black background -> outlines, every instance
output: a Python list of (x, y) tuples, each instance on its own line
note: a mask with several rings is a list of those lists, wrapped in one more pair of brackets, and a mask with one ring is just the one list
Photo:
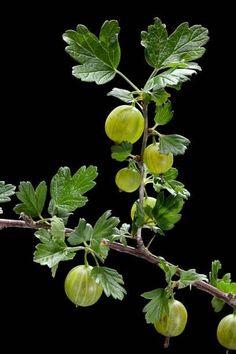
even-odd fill
[[(122, 166), (110, 159), (110, 143), (104, 133), (104, 122), (107, 115), (120, 101), (105, 95), (114, 87), (129, 87), (119, 78), (103, 86), (99, 87), (92, 83), (83, 83), (71, 76), (71, 68), (74, 63), (63, 50), (65, 46), (61, 37), (65, 30), (74, 28), (79, 22), (86, 25), (97, 34), (101, 25), (107, 19), (118, 19), (121, 27), (120, 42), (122, 50), (120, 69), (141, 87), (151, 71), (143, 60), (143, 49), (139, 43), (140, 30), (145, 30), (155, 16), (160, 17), (171, 33), (180, 22), (187, 21), (192, 25), (199, 23), (209, 28), (211, 37), (205, 56), (200, 61), (203, 71), (183, 86), (180, 92), (173, 92), (172, 97), (175, 119), (165, 130), (170, 133), (178, 133), (188, 137), (192, 143), (187, 153), (174, 160), (180, 171), (180, 177), (192, 194), (191, 200), (186, 203), (181, 222), (163, 238), (153, 245), (152, 251), (185, 268), (196, 268), (198, 272), (208, 273), (212, 259), (221, 259), (225, 272), (232, 271), (235, 279), (234, 218), (234, 175), (231, 170), (234, 164), (233, 92), (228, 86), (234, 81), (232, 44), (234, 37), (229, 18), (232, 10), (226, 4), (209, 9), (202, 4), (176, 4), (155, 2), (143, 4), (129, 3), (133, 10), (127, 9), (123, 3), (106, 5), (68, 1), (64, 4), (50, 4), (35, 1), (32, 5), (9, 5), (1, 10), (1, 133), (0, 137), (1, 167), (1, 179), (17, 185), (20, 180), (29, 180), (35, 185), (44, 179), (48, 182), (60, 166), (69, 166), (73, 172), (82, 165), (98, 165), (99, 175), (96, 188), (89, 193), (91, 200), (79, 213), (91, 223), (105, 210), (110, 209), (125, 222), (129, 222), (129, 212), (134, 196), (117, 192), (114, 182), (114, 174)], [(111, 252), (106, 264), (116, 268), (123, 274), (128, 294), (123, 302), (108, 299), (104, 296), (94, 307), (77, 309), (66, 299), (63, 289), (64, 278), (71, 267), (83, 261), (78, 258), (71, 263), (62, 264), (55, 279), (51, 279), (49, 270), (31, 262), (35, 242), (30, 231), (8, 229), (1, 232), (1, 302), (2, 306), (1, 323), (1, 346), (7, 345), (9, 352), (15, 348), (26, 351), (65, 349), (72, 352), (79, 352), (83, 348), (105, 352), (131, 350), (140, 351), (142, 347), (147, 351), (154, 350), (158, 353), (164, 353), (161, 336), (157, 334), (151, 325), (146, 325), (142, 311), (145, 302), (139, 295), (143, 292), (164, 285), (162, 272), (143, 261)], [(193, 289), (180, 291), (176, 297), (184, 302), (189, 311), (189, 322), (183, 335), (172, 340), (168, 353), (190, 353), (193, 349), (219, 353), (225, 353), (215, 339), (216, 326), (222, 316), (230, 312), (228, 307), (220, 314), (215, 314), (211, 308), (209, 295)], [(5, 217), (15, 216), (10, 210), (13, 203), (5, 206)], [(70, 221), (75, 224), (79, 214)]]

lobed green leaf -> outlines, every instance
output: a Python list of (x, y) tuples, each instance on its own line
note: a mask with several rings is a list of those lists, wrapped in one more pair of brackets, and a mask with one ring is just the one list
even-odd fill
[(175, 66), (200, 58), (204, 54), (205, 50), (204, 46), (209, 39), (208, 34), (208, 30), (200, 25), (195, 25), (189, 28), (189, 24), (185, 22), (178, 26), (176, 30), (168, 37), (168, 33), (165, 26), (158, 17), (156, 18), (153, 25), (149, 26), (147, 31), (141, 32), (141, 43), (145, 49), (145, 58), (148, 64), (153, 67), (158, 69)]
[(111, 96), (112, 96), (117, 98), (122, 101), (128, 103), (132, 103), (134, 101), (134, 97), (132, 93), (129, 90), (117, 88), (113, 88), (112, 91), (111, 91), (106, 95)]
[(156, 106), (155, 115), (154, 119), (157, 125), (164, 125), (168, 123), (172, 118), (173, 117), (173, 113), (170, 100), (162, 105), (158, 105)]
[(81, 207), (85, 205), (88, 200), (88, 198), (82, 195), (91, 189), (95, 186), (94, 180), (97, 176), (97, 169), (95, 166), (91, 166), (87, 167), (83, 166), (72, 176), (69, 168), (67, 167), (61, 167), (58, 171), (56, 175), (52, 178), (50, 188), (51, 199), (48, 210), (51, 215), (56, 215), (63, 218), (69, 217), (67, 216), (72, 212)]
[(199, 281), (203, 281), (208, 282), (208, 279), (206, 275), (197, 273), (195, 269), (190, 269), (186, 271), (181, 271), (180, 278), (178, 281), (178, 288), (181, 289), (189, 286), (191, 287), (194, 282)]
[(143, 312), (145, 312), (145, 318), (147, 323), (152, 323), (152, 324), (161, 319), (164, 315), (168, 314), (169, 310), (168, 303), (168, 296), (165, 289), (163, 288), (160, 288), (144, 293), (140, 295), (146, 299), (150, 300), (147, 304), (143, 309)]
[(91, 274), (96, 280), (103, 288), (105, 293), (107, 297), (111, 296), (115, 299), (123, 300), (124, 296), (126, 293), (126, 291), (123, 286), (124, 282), (121, 274), (120, 274), (114, 269), (106, 267), (102, 267), (98, 266), (100, 267), (94, 267), (92, 270)]
[(156, 200), (156, 203), (152, 211), (153, 216), (156, 222), (158, 227), (163, 231), (172, 229), (173, 228), (175, 223), (176, 223), (181, 219), (181, 215), (180, 212), (183, 208), (184, 202), (182, 197), (178, 195), (176, 196), (170, 195), (167, 197), (165, 197), (164, 192), (160, 192)]
[(125, 141), (120, 144), (113, 145), (111, 148), (111, 153), (112, 151), (111, 157), (116, 160), (120, 162), (124, 161), (128, 158), (132, 151), (133, 145), (130, 143), (126, 141)]
[(70, 235), (67, 240), (73, 246), (75, 246), (87, 241), (89, 241), (91, 238), (93, 233), (93, 229), (91, 225), (88, 223), (86, 223), (86, 220), (82, 218), (81, 218), (78, 225), (70, 234)]
[(170, 135), (162, 135), (159, 139), (159, 148), (161, 153), (166, 154), (171, 153), (174, 155), (184, 154), (186, 150), (188, 145), (190, 144), (190, 140), (180, 135), (174, 134)]
[(81, 24), (77, 26), (76, 31), (72, 30), (66, 31), (63, 36), (64, 41), (68, 44), (66, 51), (71, 57), (80, 64), (74, 67), (73, 68), (72, 74), (83, 81), (91, 82), (95, 82), (100, 85), (104, 84), (113, 79), (116, 73), (116, 68), (118, 67), (120, 60), (120, 49), (118, 40), (118, 36), (120, 29), (117, 20), (112, 20), (110, 21), (105, 21), (100, 30), (99, 38), (89, 31), (87, 27)]
[(10, 196), (14, 195), (15, 193), (15, 186), (11, 184), (5, 184), (5, 182), (4, 181), (0, 181), (0, 203), (4, 203), (10, 201)]
[(32, 182), (28, 182), (22, 181), (24, 182), (20, 182), (19, 189), (19, 191), (15, 193), (17, 197), (22, 203), (18, 204), (14, 207), (14, 211), (18, 214), (23, 213), (31, 217), (35, 217), (38, 216), (38, 218), (41, 214), (46, 200), (47, 188), (45, 181), (40, 182), (40, 183), (34, 191), (34, 189), (31, 183)]

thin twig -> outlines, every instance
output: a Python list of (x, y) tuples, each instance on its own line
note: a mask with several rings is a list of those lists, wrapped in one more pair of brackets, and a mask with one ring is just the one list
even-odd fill
[[(141, 184), (139, 188), (139, 200), (140, 206), (143, 206), (144, 195), (145, 191), (145, 182), (146, 174), (143, 161), (144, 151), (146, 147), (147, 143), (148, 135), (148, 103), (144, 102), (143, 101), (143, 106), (144, 126), (144, 130), (142, 142), (141, 151), (140, 156), (139, 167), (141, 178)], [(139, 248), (143, 248), (144, 244), (142, 238), (142, 227), (139, 227), (136, 236), (137, 244)]]

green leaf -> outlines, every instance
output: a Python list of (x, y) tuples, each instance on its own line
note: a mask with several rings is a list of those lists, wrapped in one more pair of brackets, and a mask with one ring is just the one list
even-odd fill
[(153, 67), (156, 68), (160, 68), (161, 66), (161, 61), (159, 58), (161, 55), (161, 53), (167, 42), (168, 34), (165, 25), (163, 25), (160, 19), (156, 17), (154, 24), (149, 26), (148, 27), (148, 31), (142, 31), (141, 34), (141, 44), (145, 49), (144, 54), (145, 52), (145, 58), (148, 64)]
[(59, 218), (55, 216), (53, 216), (51, 223), (51, 229), (52, 239), (58, 241), (64, 241), (65, 239), (65, 227), (63, 221)]
[[(138, 229), (138, 228), (143, 227), (143, 226), (145, 223), (145, 212), (149, 217), (148, 210), (149, 212), (149, 208), (142, 208), (139, 202), (137, 200), (136, 203), (136, 208), (134, 217), (132, 225), (132, 234), (135, 235)], [(152, 216), (151, 217), (152, 219)]]
[(55, 275), (58, 265), (60, 261), (65, 261), (73, 259), (76, 253), (72, 251), (66, 245), (62, 237), (62, 221), (54, 218), (54, 223), (51, 229), (47, 230), (43, 229), (38, 230), (34, 235), (42, 242), (36, 245), (36, 249), (34, 253), (34, 262), (38, 263), (42, 265), (47, 265), (52, 271), (52, 276), (56, 276)]
[(42, 211), (45, 203), (47, 191), (47, 186), (45, 182), (45, 181), (40, 182), (40, 183), (34, 191), (34, 189), (31, 183), (32, 182), (23, 182), (25, 181), (21, 182), (20, 183), (18, 192), (16, 192), (17, 197), (22, 203), (18, 204), (14, 207), (14, 211), (18, 214), (23, 213), (31, 217), (41, 216)]
[(102, 267), (98, 266), (100, 267), (94, 267), (92, 270), (91, 274), (96, 280), (103, 288), (105, 293), (107, 297), (111, 296), (115, 299), (123, 300), (124, 296), (126, 293), (126, 291), (123, 286), (124, 282), (121, 274), (120, 274), (114, 269), (106, 267)]
[(68, 242), (73, 246), (75, 246), (87, 241), (89, 241), (91, 238), (93, 233), (93, 229), (91, 225), (87, 223), (85, 219), (81, 218), (77, 227), (71, 232), (69, 237), (68, 238)]
[(81, 207), (85, 205), (88, 200), (88, 198), (82, 195), (91, 189), (95, 186), (94, 180), (97, 176), (97, 169), (95, 166), (91, 166), (87, 167), (83, 166), (72, 176), (69, 167), (61, 167), (58, 171), (56, 175), (52, 178), (50, 188), (51, 200), (49, 206), (49, 213), (52, 215), (56, 215), (63, 218), (67, 216), (76, 209)]
[[(219, 260), (216, 260), (212, 262), (211, 267), (211, 271), (209, 274), (210, 284), (222, 291), (226, 293), (236, 294), (236, 284), (235, 282), (231, 282), (231, 274), (227, 273), (221, 278), (218, 277), (219, 270), (221, 270), (222, 266)], [(221, 300), (215, 297), (214, 296), (211, 303), (214, 310), (216, 312), (220, 312), (222, 309), (225, 303)]]
[(126, 246), (127, 244), (126, 237), (130, 238), (132, 237), (130, 231), (130, 225), (131, 224), (123, 223), (119, 229), (117, 228), (115, 228), (115, 231), (112, 237), (112, 241), (114, 241), (119, 240), (122, 244)]
[(164, 259), (160, 259), (160, 267), (165, 273), (165, 278), (167, 283), (168, 283), (169, 285), (172, 280), (172, 278), (176, 273), (178, 269), (178, 266), (171, 265), (167, 263)]
[(91, 239), (90, 246), (90, 248), (96, 255), (100, 260), (102, 262), (104, 262), (108, 255), (109, 251), (109, 247), (106, 243), (101, 240)]
[(160, 125), (164, 125), (168, 123), (172, 118), (173, 116), (173, 112), (171, 109), (171, 102), (167, 101), (169, 102), (167, 102), (160, 106), (161, 105), (157, 105), (155, 112), (156, 113), (154, 119), (156, 123), (156, 124)]
[(211, 304), (215, 312), (220, 312), (223, 308), (225, 304), (225, 302), (224, 301), (219, 299), (220, 298), (213, 297), (211, 301)]
[(106, 95), (111, 96), (113, 96), (124, 102), (128, 103), (132, 103), (134, 101), (134, 97), (132, 93), (128, 90), (116, 88), (114, 88)]
[(166, 87), (176, 88), (176, 86), (178, 90), (178, 85), (182, 84), (184, 82), (188, 81), (190, 76), (197, 73), (196, 69), (197, 70), (201, 70), (199, 66), (192, 63), (191, 64), (188, 68), (172, 68), (168, 70), (166, 70), (152, 78), (147, 81), (144, 88), (146, 90), (153, 90), (154, 92), (158, 90), (162, 89)]
[(236, 283), (234, 282), (226, 282), (223, 280), (219, 281), (218, 280), (217, 287), (218, 289), (226, 293), (236, 294)]
[(190, 196), (190, 192), (185, 188), (183, 183), (176, 180), (172, 180), (168, 182), (164, 182), (166, 183), (162, 184), (162, 188), (165, 189), (171, 194), (175, 196), (178, 195), (185, 199), (188, 199)]
[(208, 282), (208, 279), (206, 275), (204, 274), (198, 274), (195, 269), (190, 269), (186, 271), (181, 271), (180, 278), (178, 281), (178, 288), (181, 289), (190, 286), (190, 289), (194, 282), (199, 281), (204, 281)]
[(98, 84), (104, 84), (113, 79), (116, 73), (116, 68), (118, 67), (120, 60), (120, 49), (118, 40), (118, 36), (120, 29), (117, 21), (112, 20), (110, 21), (105, 21), (100, 31), (99, 38), (89, 31), (87, 27), (81, 24), (77, 25), (76, 31), (70, 30), (66, 31), (63, 37), (64, 41), (68, 44), (66, 51), (71, 57), (80, 64), (74, 67), (73, 68), (72, 74), (83, 81), (91, 82), (95, 82)]
[(161, 288), (156, 289), (142, 294), (143, 295), (140, 295), (146, 299), (151, 300), (143, 309), (143, 312), (145, 312), (145, 318), (147, 323), (155, 323), (155, 322), (160, 320), (163, 316), (168, 314), (169, 310), (168, 303), (168, 296), (165, 289)]
[(222, 267), (221, 262), (218, 260), (216, 260), (212, 262), (211, 267), (211, 272), (209, 274), (210, 284), (216, 287), (218, 282), (218, 273), (220, 269), (221, 271)]
[(189, 26), (187, 22), (183, 23), (168, 37), (168, 33), (165, 26), (158, 17), (156, 18), (154, 24), (149, 26), (147, 32), (145, 31), (141, 32), (141, 43), (145, 48), (145, 58), (148, 64), (153, 67), (158, 69), (175, 65), (181, 63), (185, 63), (199, 58), (204, 54), (205, 50), (204, 46), (209, 39), (208, 34), (208, 30), (200, 25)]
[(185, 187), (183, 183), (176, 180), (175, 179), (178, 175), (178, 170), (174, 168), (172, 168), (169, 170), (161, 176), (156, 176), (153, 180), (153, 186), (154, 190), (158, 193), (163, 189), (167, 190), (168, 192), (174, 196), (178, 195), (185, 199), (187, 199), (190, 197), (190, 193)]
[(181, 215), (180, 212), (183, 208), (184, 202), (182, 197), (178, 195), (176, 196), (170, 195), (166, 198), (163, 192), (160, 192), (157, 198), (156, 203), (153, 209), (152, 210), (152, 214), (155, 219), (157, 224), (160, 228), (163, 231), (172, 229), (173, 228), (175, 223), (176, 223), (181, 219)]
[(190, 140), (180, 135), (174, 134), (170, 135), (162, 135), (159, 140), (159, 148), (161, 153), (166, 154), (171, 153), (174, 155), (184, 154), (187, 147), (190, 143)]
[(121, 162), (127, 159), (129, 156), (131, 154), (133, 145), (130, 143), (126, 141), (125, 141), (118, 145), (118, 144), (112, 146), (111, 149), (112, 152), (111, 157), (116, 160)]
[(4, 181), (0, 181), (0, 203), (4, 203), (10, 201), (10, 199), (9, 197), (15, 194), (15, 186), (11, 184), (5, 184), (5, 182)]
[(166, 181), (170, 181), (175, 180), (178, 176), (178, 171), (177, 169), (172, 167), (173, 168), (171, 168), (166, 172), (163, 174), (163, 179)]
[(108, 210), (99, 218), (94, 226), (92, 238), (98, 240), (98, 241), (104, 239), (104, 238), (108, 239), (112, 239), (112, 237), (115, 231), (116, 226), (119, 224), (119, 218), (115, 217), (111, 217), (111, 212), (112, 211)]
[(169, 92), (168, 94), (164, 89), (161, 89), (157, 90), (158, 91), (152, 93), (152, 100), (158, 105), (162, 105), (167, 101), (170, 96)]

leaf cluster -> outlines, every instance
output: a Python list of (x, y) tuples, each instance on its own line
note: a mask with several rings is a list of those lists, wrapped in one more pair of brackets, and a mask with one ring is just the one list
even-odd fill
[[(218, 274), (221, 269), (222, 269), (222, 265), (220, 261), (216, 260), (212, 262), (210, 275), (209, 273), (210, 284), (217, 288), (223, 292), (236, 295), (236, 282), (232, 282), (231, 279), (231, 274), (229, 273), (224, 274), (220, 279)], [(224, 306), (225, 304), (223, 300), (216, 298), (218, 297), (213, 297), (211, 303), (213, 308), (215, 312), (220, 312)]]

